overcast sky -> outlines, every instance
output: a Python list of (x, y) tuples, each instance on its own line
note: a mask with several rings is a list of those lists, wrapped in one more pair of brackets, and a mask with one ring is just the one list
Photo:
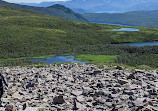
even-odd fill
[(13, 3), (39, 3), (45, 1), (69, 1), (67, 0), (2, 0), (5, 1)]

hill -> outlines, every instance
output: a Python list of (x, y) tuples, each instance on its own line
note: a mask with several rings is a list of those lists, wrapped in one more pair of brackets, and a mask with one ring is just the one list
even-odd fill
[(144, 10), (158, 10), (158, 1), (156, 0), (67, 0), (69, 1), (49, 2), (33, 3), (22, 3), (24, 4), (33, 6), (46, 7), (57, 3), (63, 5), (72, 9), (77, 9), (79, 8), (85, 10), (87, 12), (91, 12), (93, 13), (103, 11), (127, 11), (125, 12), (129, 11)]
[(17, 62), (11, 60), (15, 60), (19, 58), (35, 57), (40, 56), (54, 55), (58, 55), (74, 53), (81, 54), (104, 55), (115, 55), (117, 58), (116, 63), (120, 63), (124, 64), (133, 65), (133, 66), (145, 64), (154, 67), (158, 67), (158, 63), (156, 62), (158, 58), (157, 53), (158, 55), (158, 47), (154, 46), (148, 47), (135, 47), (123, 46), (113, 45), (115, 44), (127, 42), (137, 42), (154, 41), (158, 40), (158, 28), (144, 28), (138, 27), (141, 31), (133, 32), (121, 32), (111, 31), (109, 30), (121, 28), (121, 26), (115, 26), (86, 23), (70, 21), (65, 19), (60, 18), (42, 14), (36, 12), (30, 11), (24, 9), (14, 8), (6, 6), (1, 6), (0, 9), (0, 66), (24, 64), (25, 61), (21, 61)]
[(10, 6), (16, 8), (21, 8), (33, 11), (39, 12), (44, 14), (48, 14), (48, 15), (60, 17), (70, 20), (83, 22), (87, 22), (87, 20), (81, 15), (77, 13), (76, 13), (70, 9), (64, 6), (57, 4), (47, 7), (36, 7), (23, 5), (13, 4), (15, 3), (10, 3), (0, 0), (0, 6)]
[(154, 10), (152, 11), (135, 11), (123, 13), (116, 13), (112, 14), (106, 13), (88, 13), (84, 14), (84, 17), (91, 22), (100, 23), (105, 23), (120, 24), (132, 26), (147, 27), (153, 27), (157, 28), (158, 26), (158, 10)]

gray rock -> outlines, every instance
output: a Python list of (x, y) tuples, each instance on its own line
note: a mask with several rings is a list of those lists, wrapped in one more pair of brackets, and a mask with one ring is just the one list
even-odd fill
[(93, 98), (91, 97), (86, 97), (86, 101), (88, 102), (92, 102), (93, 100)]
[(23, 105), (23, 110), (25, 110), (28, 106), (28, 104), (27, 103), (23, 103), (22, 107)]
[(138, 73), (145, 73), (145, 70), (135, 69), (135, 72)]
[(73, 104), (73, 108), (71, 109), (75, 110), (78, 110), (76, 102), (76, 98), (74, 98)]
[(133, 91), (129, 91), (125, 90), (124, 92), (123, 90), (123, 94), (132, 95), (135, 93)]
[(115, 69), (122, 70), (124, 68), (120, 66), (115, 66)]
[(137, 78), (133, 75), (135, 74), (131, 74), (126, 78), (129, 79), (135, 79)]
[(61, 96), (57, 96), (53, 98), (53, 103), (56, 104), (61, 104), (65, 103), (63, 96), (59, 95)]
[(137, 98), (134, 102), (135, 105), (138, 106), (144, 106), (144, 105), (147, 101), (146, 102), (146, 98)]
[(5, 111), (14, 111), (15, 109), (14, 105), (13, 104), (9, 104), (7, 105), (6, 106)]
[(118, 80), (119, 84), (123, 85), (128, 83), (128, 81), (124, 79), (120, 79)]

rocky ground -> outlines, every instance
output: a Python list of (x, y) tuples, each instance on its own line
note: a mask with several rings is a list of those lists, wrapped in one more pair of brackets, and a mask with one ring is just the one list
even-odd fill
[(5, 92), (2, 98), (4, 108), (2, 107), (0, 111), (4, 109), (11, 110), (13, 109), (19, 111), (25, 110), (26, 111), (54, 111), (58, 110), (69, 111), (75, 110), (82, 111), (158, 111), (158, 71), (149, 71), (137, 70), (133, 72), (126, 70), (118, 70), (121, 68), (117, 66), (117, 69), (107, 70), (106, 66), (101, 69), (94, 65), (85, 65), (69, 64), (65, 64), (60, 66), (52, 65), (45, 67), (41, 68), (29, 67), (25, 67), (3, 68), (2, 73), (5, 77), (9, 85), (8, 89), (5, 89)]

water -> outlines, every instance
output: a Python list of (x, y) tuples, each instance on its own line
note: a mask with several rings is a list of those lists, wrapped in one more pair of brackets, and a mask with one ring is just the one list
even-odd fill
[(44, 58), (33, 58), (28, 60), (35, 62), (36, 61), (37, 62), (41, 62), (49, 64), (56, 63), (61, 63), (68, 62), (81, 63), (86, 63), (88, 62), (73, 60), (76, 58), (74, 56), (70, 55), (68, 56), (56, 56)]
[[(109, 23), (95, 23), (97, 24), (103, 24), (110, 25), (123, 26), (130, 26), (128, 25), (119, 24)], [(92, 22), (94, 23), (96, 22)]]
[(111, 14), (118, 13), (125, 13), (125, 11), (99, 11), (95, 13), (107, 13)]
[(122, 28), (120, 29), (114, 29), (110, 31), (141, 31), (139, 29), (135, 28)]
[(128, 43), (118, 44), (121, 45), (134, 46), (142, 47), (143, 46), (158, 46), (158, 42), (154, 41), (155, 42), (144, 42), (132, 43)]

